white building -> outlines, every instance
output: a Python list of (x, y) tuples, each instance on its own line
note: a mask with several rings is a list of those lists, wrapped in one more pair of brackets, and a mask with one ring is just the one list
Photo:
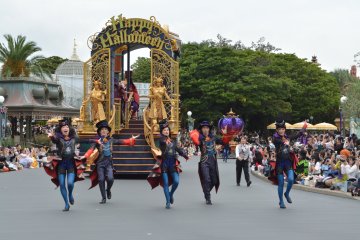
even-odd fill
[(138, 115), (140, 117), (142, 117), (143, 113), (143, 111), (149, 104), (149, 93), (150, 83), (134, 83), (138, 91), (140, 98), (139, 110)]
[(83, 97), (83, 67), (84, 63), (80, 60), (76, 52), (76, 44), (74, 39), (74, 44), (73, 53), (69, 60), (66, 61), (59, 65), (55, 72), (55, 76), (57, 81), (62, 87), (64, 94), (64, 101), (71, 106), (80, 109)]

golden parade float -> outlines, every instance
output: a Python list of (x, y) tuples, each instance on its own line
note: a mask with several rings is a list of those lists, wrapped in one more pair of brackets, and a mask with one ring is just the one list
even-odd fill
[[(126, 138), (132, 135), (140, 135), (135, 147), (113, 145), (113, 163), (116, 174), (148, 174), (155, 162), (156, 157), (160, 156), (161, 152), (156, 145), (159, 134), (159, 120), (168, 119), (173, 134), (176, 136), (180, 128), (179, 113), (179, 64), (177, 60), (179, 56), (181, 43), (178, 35), (169, 31), (168, 26), (161, 26), (154, 16), (148, 19), (134, 18), (126, 18), (122, 15), (108, 19), (102, 30), (89, 37), (88, 45), (91, 50), (91, 58), (84, 63), (84, 97), (80, 111), (80, 116), (76, 122), (83, 151), (88, 148), (91, 139), (95, 138), (96, 132), (95, 126), (97, 122), (106, 119), (112, 127), (112, 137), (119, 139)], [(151, 60), (151, 74), (149, 94), (149, 106), (144, 109), (141, 120), (134, 117), (134, 111), (136, 111), (137, 91), (133, 81), (130, 67), (131, 57), (131, 52), (141, 48), (149, 48)]]

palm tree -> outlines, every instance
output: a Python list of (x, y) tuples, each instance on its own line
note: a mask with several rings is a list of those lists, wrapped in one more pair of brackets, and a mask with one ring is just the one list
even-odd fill
[(41, 51), (41, 47), (38, 47), (36, 43), (32, 41), (26, 42), (26, 36), (19, 35), (15, 40), (10, 34), (5, 34), (4, 37), (7, 42), (7, 46), (4, 44), (0, 44), (0, 63), (4, 63), (1, 71), (1, 75), (5, 77), (19, 77), (21, 76), (28, 77), (32, 74), (39, 77), (43, 78), (46, 76), (52, 77), (50, 73), (47, 69), (44, 69), (40, 66), (39, 61), (44, 59), (44, 57), (40, 55), (32, 56), (35, 53)]

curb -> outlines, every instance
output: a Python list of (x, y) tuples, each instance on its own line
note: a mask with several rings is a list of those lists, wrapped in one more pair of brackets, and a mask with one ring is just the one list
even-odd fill
[[(337, 197), (345, 198), (355, 200), (360, 200), (360, 197), (352, 197), (350, 193), (346, 193), (339, 191), (334, 191), (327, 189), (325, 189), (310, 187), (299, 184), (294, 184), (292, 188), (295, 189), (304, 191), (309, 192)], [(251, 174), (259, 179), (264, 181), (268, 183), (270, 183), (270, 181), (266, 177), (255, 171), (251, 170)], [(285, 181), (285, 185), (287, 184)]]

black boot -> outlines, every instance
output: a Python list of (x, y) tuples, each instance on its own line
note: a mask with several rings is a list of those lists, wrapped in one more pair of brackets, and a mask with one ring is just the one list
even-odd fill
[(113, 178), (109, 179), (107, 181), (107, 187), (106, 191), (107, 197), (109, 200), (113, 197), (112, 196), (111, 190), (114, 180)]
[(109, 199), (110, 200), (112, 196), (111, 190), (109, 189), (107, 190), (106, 191), (107, 195), (107, 199)]
[(212, 205), (211, 198), (211, 197), (210, 193), (206, 194), (205, 195), (206, 205)]
[(102, 201), (99, 203), (102, 204), (106, 203), (106, 199), (105, 186), (105, 181), (100, 181), (99, 183), (100, 193), (101, 191)]

